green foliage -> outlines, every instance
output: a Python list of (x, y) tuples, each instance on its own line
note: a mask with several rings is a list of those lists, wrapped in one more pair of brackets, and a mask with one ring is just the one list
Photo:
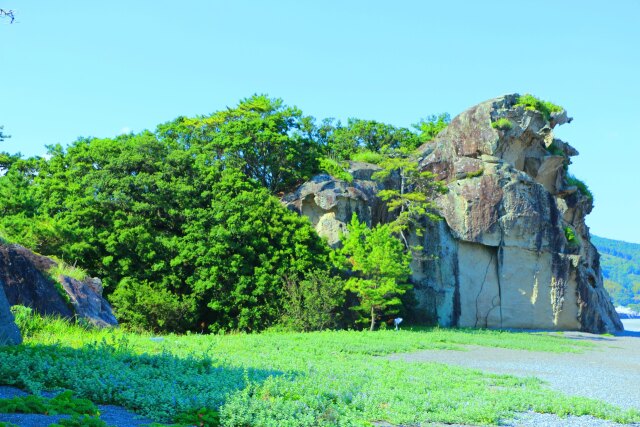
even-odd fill
[(449, 113), (443, 113), (439, 115), (432, 115), (424, 119), (422, 119), (417, 123), (412, 126), (417, 130), (418, 130), (421, 143), (425, 143), (431, 141), (443, 130), (449, 125), (451, 121)]
[(72, 278), (79, 281), (82, 281), (88, 278), (86, 271), (81, 268), (73, 266), (68, 265), (63, 261), (54, 257), (53, 258), (56, 263), (48, 272), (49, 275), (55, 278), (60, 276), (64, 276)]
[(21, 427), (17, 425), (12, 423), (6, 422), (0, 422), (0, 427)]
[(348, 228), (348, 234), (341, 239), (343, 246), (337, 251), (336, 256), (337, 263), (342, 266), (346, 266), (356, 275), (347, 281), (345, 289), (352, 292), (358, 296), (359, 304), (352, 309), (359, 312), (364, 316), (359, 320), (365, 323), (370, 322), (370, 330), (374, 330), (377, 318), (382, 315), (396, 313), (401, 303), (399, 296), (405, 293), (411, 286), (406, 283), (411, 272), (409, 266), (411, 255), (405, 252), (402, 243), (392, 236), (392, 227), (388, 224), (383, 225), (379, 224), (370, 230), (365, 223), (361, 223), (354, 212)]
[(316, 331), (338, 327), (342, 308), (344, 301), (344, 282), (340, 277), (336, 276), (325, 270), (312, 270), (301, 280), (296, 273), (285, 275), (285, 294), (284, 311), (282, 323), (285, 327), (298, 331)]
[(364, 150), (356, 153), (351, 156), (351, 160), (358, 162), (361, 162), (373, 164), (378, 164), (382, 162), (385, 158), (383, 154), (375, 152), (368, 150)]
[(99, 414), (98, 409), (92, 402), (87, 399), (74, 397), (72, 391), (65, 391), (50, 399), (35, 395), (30, 395), (22, 397), (17, 397), (5, 399), (0, 399), (0, 413), (15, 413), (36, 414), (55, 415), (59, 414), (96, 416)]
[(582, 181), (570, 174), (568, 174), (566, 178), (568, 187), (569, 186), (576, 186), (581, 194), (593, 201), (594, 198), (592, 193), (586, 184)]
[(631, 243), (609, 239), (602, 238), (597, 236), (592, 236), (591, 241), (596, 247), (601, 255), (600, 260), (604, 278), (604, 283), (613, 301), (617, 305), (632, 308), (633, 305), (640, 304), (640, 244)]
[(522, 106), (528, 110), (537, 111), (541, 113), (547, 121), (549, 121), (552, 113), (561, 112), (564, 110), (561, 106), (554, 104), (550, 102), (541, 100), (538, 98), (530, 94), (520, 95), (516, 102), (515, 106)]
[(564, 151), (554, 143), (552, 142), (551, 144), (546, 147), (546, 149), (551, 155), (567, 157)]
[(325, 157), (319, 159), (320, 169), (326, 172), (333, 177), (337, 179), (345, 181), (349, 183), (353, 182), (353, 176), (346, 170), (348, 167), (348, 162), (344, 161), (337, 161), (333, 159)]
[(399, 174), (400, 182), (399, 189), (386, 189), (379, 192), (378, 196), (385, 201), (390, 212), (397, 212), (397, 217), (390, 225), (393, 232), (400, 235), (408, 250), (409, 248), (406, 232), (410, 229), (414, 230), (420, 237), (425, 226), (424, 222), (426, 219), (434, 221), (440, 220), (434, 200), (438, 194), (444, 194), (447, 190), (445, 183), (436, 179), (436, 175), (428, 171), (420, 172), (416, 161), (410, 158), (399, 156), (393, 157), (389, 156), (379, 164), (383, 169), (373, 174), (373, 179), (380, 180), (385, 180), (395, 173)]
[(11, 311), (14, 316), (15, 322), (24, 338), (27, 338), (32, 336), (45, 328), (45, 322), (43, 318), (35, 313), (32, 308), (19, 305), (11, 306)]
[(106, 423), (98, 418), (85, 415), (81, 416), (74, 415), (73, 417), (65, 419), (58, 421), (58, 423), (52, 424), (48, 427), (109, 427)]
[(594, 400), (559, 395), (534, 378), (525, 379), (436, 364), (389, 361), (379, 356), (428, 349), (462, 350), (466, 344), (534, 351), (579, 352), (592, 349), (593, 344), (568, 339), (556, 334), (517, 333), (491, 330), (417, 329), (404, 328), (400, 331), (329, 331), (309, 333), (283, 333), (171, 336), (151, 340), (148, 335), (127, 334), (117, 330), (85, 330), (68, 324), (66, 331), (56, 329), (44, 330), (24, 346), (0, 348), (0, 378), (3, 383), (36, 389), (66, 387), (91, 400), (121, 405), (158, 421), (169, 422), (181, 414), (204, 408), (218, 412), (223, 426), (274, 425), (300, 426), (363, 425), (375, 420), (398, 425), (421, 425), (429, 423), (481, 424), (495, 423), (516, 413), (528, 410), (566, 415), (590, 414), (602, 418), (636, 423), (640, 418), (637, 412), (625, 412)]
[[(80, 267), (92, 276), (101, 277), (121, 323), (157, 331), (202, 330), (202, 324), (211, 330), (230, 329), (256, 330), (266, 328), (279, 320), (283, 294), (282, 274), (293, 269), (303, 275), (308, 269), (328, 267), (328, 247), (317, 235), (307, 220), (284, 208), (256, 176), (248, 178), (247, 167), (230, 154), (215, 154), (204, 135), (176, 131), (175, 124), (162, 126), (162, 132), (120, 136), (115, 139), (80, 139), (66, 149), (59, 146), (49, 147), (50, 158), (14, 162), (5, 176), (0, 177), (0, 226), (11, 239), (46, 254), (52, 254)], [(265, 112), (266, 122), (260, 126), (277, 126), (269, 121), (285, 113), (279, 110)], [(256, 127), (255, 107), (243, 106), (242, 124), (248, 114)], [(225, 129), (235, 123), (230, 121), (219, 124)], [(273, 133), (265, 131), (258, 139), (262, 140)], [(287, 133), (287, 138), (303, 138)]]
[(481, 168), (475, 171), (469, 172), (464, 176), (467, 178), (467, 179), (481, 176), (484, 174), (484, 168)]
[(220, 426), (220, 415), (218, 411), (204, 407), (199, 409), (194, 409), (184, 413), (179, 414), (174, 420), (175, 423), (188, 426), (209, 427), (215, 427)]
[(564, 234), (567, 241), (570, 245), (577, 245), (578, 243), (578, 239), (573, 228), (569, 226), (568, 226), (564, 228)]
[(513, 125), (509, 119), (503, 117), (491, 123), (492, 128), (505, 131), (508, 130), (512, 129)]
[(361, 151), (368, 151), (376, 153), (384, 153), (390, 150), (400, 149), (406, 151), (412, 151), (421, 144), (419, 136), (405, 128), (399, 128), (371, 120), (365, 120), (350, 118), (344, 127), (340, 122), (334, 123), (330, 120), (325, 122), (322, 132), (322, 139), (326, 145), (326, 151), (330, 157), (341, 160), (348, 160)]

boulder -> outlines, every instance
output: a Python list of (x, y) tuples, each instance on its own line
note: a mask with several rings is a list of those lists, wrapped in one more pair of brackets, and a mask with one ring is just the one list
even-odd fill
[(55, 260), (35, 253), (19, 245), (0, 245), (0, 282), (9, 305), (21, 305), (29, 307), (41, 315), (53, 315), (70, 319), (82, 319), (96, 326), (115, 326), (117, 322), (109, 305), (102, 297), (102, 287), (99, 279), (88, 278), (81, 281), (66, 276), (52, 277), (49, 272), (57, 264)]
[[(518, 94), (496, 98), (473, 107), (451, 120), (451, 124), (432, 141), (419, 148), (416, 160), (421, 170), (433, 172), (446, 183), (449, 191), (436, 200), (443, 221), (429, 224), (423, 237), (412, 235), (410, 241), (424, 248), (424, 253), (412, 261), (412, 279), (418, 304), (417, 309), (424, 319), (431, 319), (444, 326), (573, 330), (600, 333), (621, 331), (623, 327), (603, 285), (598, 253), (592, 244), (584, 218), (592, 210), (593, 202), (590, 197), (567, 185), (566, 167), (578, 152), (568, 144), (554, 137), (553, 127), (571, 122), (565, 111), (552, 114), (549, 121), (540, 113), (516, 105)], [(395, 181), (381, 183), (371, 180), (370, 175), (362, 174), (350, 184), (321, 174), (284, 199), (286, 204), (309, 218), (320, 234), (326, 236), (331, 244), (338, 245), (338, 233), (344, 231), (354, 211), (371, 225), (393, 218), (377, 195), (379, 189), (395, 187)], [(513, 125), (508, 129), (495, 129), (491, 123), (506, 118)], [(351, 170), (371, 170), (377, 167), (352, 163)], [(569, 242), (570, 230), (575, 236)]]
[(10, 310), (10, 306), (7, 300), (2, 286), (0, 286), (0, 345), (13, 345), (20, 344), (22, 340), (20, 332), (14, 321), (14, 317)]

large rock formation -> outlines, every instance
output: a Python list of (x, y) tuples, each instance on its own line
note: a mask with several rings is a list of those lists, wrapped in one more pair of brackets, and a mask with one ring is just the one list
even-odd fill
[(22, 340), (20, 333), (14, 321), (14, 318), (12, 314), (2, 286), (0, 286), (0, 345), (13, 345), (20, 344)]
[(0, 285), (10, 305), (24, 305), (43, 315), (54, 315), (66, 318), (77, 318), (99, 327), (118, 325), (109, 304), (102, 297), (102, 287), (99, 279), (87, 278), (81, 281), (66, 276), (52, 277), (49, 272), (56, 266), (56, 260), (36, 254), (19, 245), (0, 245)]
[[(620, 331), (623, 327), (603, 285), (598, 253), (590, 241), (584, 218), (592, 209), (592, 198), (567, 182), (566, 169), (570, 157), (579, 154), (570, 145), (554, 137), (552, 128), (570, 121), (565, 112), (551, 114), (549, 119), (541, 113), (516, 106), (518, 95), (509, 95), (482, 103), (457, 116), (435, 140), (420, 147), (417, 160), (421, 169), (433, 172), (447, 183), (449, 191), (436, 201), (444, 221), (429, 224), (423, 238), (412, 236), (413, 242), (424, 247), (425, 255), (412, 263), (412, 277), (418, 301), (418, 312), (444, 326), (577, 330), (600, 333)], [(376, 194), (383, 187), (394, 186), (393, 182), (380, 183), (370, 180), (375, 165), (352, 164), (353, 183), (349, 184), (321, 174), (284, 199), (288, 206), (309, 217), (319, 233), (335, 245), (354, 211), (370, 224), (387, 221), (389, 215)], [(507, 119), (511, 125), (498, 129), (491, 125), (501, 119)]]

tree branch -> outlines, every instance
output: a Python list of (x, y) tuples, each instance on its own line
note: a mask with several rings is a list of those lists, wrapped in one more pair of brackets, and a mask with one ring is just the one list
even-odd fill
[(13, 23), (15, 20), (15, 15), (13, 10), (4, 9), (0, 9), (0, 17), (6, 17), (10, 19), (10, 23)]

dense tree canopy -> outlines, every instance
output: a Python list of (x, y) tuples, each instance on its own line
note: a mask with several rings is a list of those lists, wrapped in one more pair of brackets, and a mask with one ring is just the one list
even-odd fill
[(331, 265), (329, 247), (318, 236), (307, 219), (285, 209), (276, 196), (295, 187), (319, 171), (320, 161), (337, 153), (341, 161), (363, 152), (382, 157), (396, 151), (411, 151), (421, 143), (421, 134), (372, 121), (350, 119), (346, 127), (327, 119), (318, 125), (300, 110), (261, 94), (242, 100), (236, 107), (194, 118), (181, 117), (161, 125), (155, 130), (109, 138), (80, 138), (68, 146), (52, 145), (43, 159), (0, 152), (0, 231), (6, 239), (20, 243), (43, 254), (56, 256), (104, 280), (106, 294), (115, 307), (120, 322), (155, 331), (213, 330), (259, 330), (283, 321), (298, 329), (308, 330), (337, 325), (336, 318), (344, 300), (344, 284)]

